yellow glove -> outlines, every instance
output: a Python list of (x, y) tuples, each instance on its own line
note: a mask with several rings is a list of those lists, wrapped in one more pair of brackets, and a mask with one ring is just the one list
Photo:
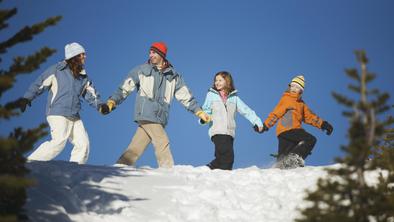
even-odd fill
[(112, 110), (116, 108), (115, 105), (115, 101), (111, 100), (108, 100), (107, 103), (100, 104), (99, 107), (99, 112), (104, 115), (105, 115), (109, 114)]
[(198, 111), (194, 114), (200, 118), (200, 119), (206, 123), (210, 122), (211, 121), (211, 117), (203, 111), (201, 110)]
[(109, 111), (111, 111), (115, 109), (116, 107), (116, 102), (113, 100), (109, 99), (108, 101), (107, 99), (107, 106), (109, 107)]

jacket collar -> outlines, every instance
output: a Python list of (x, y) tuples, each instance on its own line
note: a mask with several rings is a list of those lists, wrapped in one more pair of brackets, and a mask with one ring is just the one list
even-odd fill
[[(172, 66), (170, 66), (166, 68), (162, 71), (163, 76), (164, 75), (167, 80), (171, 81), (179, 75), (174, 69)], [(159, 71), (156, 66), (151, 65), (153, 64), (147, 63), (148, 67), (149, 65), (150, 71), (143, 74), (147, 76), (153, 75), (152, 74), (153, 71), (158, 72), (160, 72)]]
[(65, 60), (58, 62), (56, 67), (58, 70), (62, 70), (66, 68), (67, 66), (67, 64)]
[[(209, 88), (211, 89), (207, 90), (216, 94), (220, 95), (218, 91), (213, 88)], [(230, 92), (228, 96), (229, 97), (237, 94), (238, 92), (239, 91), (235, 90), (231, 92)]]
[[(61, 71), (67, 68), (68, 68), (67, 64), (65, 60), (58, 62), (58, 63), (56, 67), (57, 70)], [(87, 74), (85, 69), (83, 69), (80, 73), (81, 76), (86, 76)]]
[(285, 96), (290, 97), (296, 99), (297, 101), (302, 99), (302, 94), (294, 93), (292, 93), (288, 91), (287, 91), (282, 95)]

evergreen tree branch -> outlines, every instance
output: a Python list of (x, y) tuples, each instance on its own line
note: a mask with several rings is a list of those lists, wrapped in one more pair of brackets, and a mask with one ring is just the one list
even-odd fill
[(18, 141), (18, 145), (22, 151), (23, 152), (29, 151), (38, 140), (43, 137), (49, 134), (48, 133), (45, 129), (49, 126), (47, 125), (49, 124), (43, 123), (39, 125), (39, 127), (33, 129), (23, 130), (22, 128), (18, 128), (14, 129), (14, 132), (10, 134), (9, 138), (14, 138)]
[(371, 89), (373, 90), (369, 90), (368, 93), (370, 95), (379, 95), (380, 94), (380, 90), (378, 89)]
[(353, 108), (355, 104), (354, 100), (350, 99), (343, 95), (335, 92), (332, 92), (332, 96), (337, 100), (337, 102), (347, 107), (352, 108)]
[(369, 61), (366, 55), (366, 52), (363, 50), (355, 50), (354, 52), (356, 56), (357, 61), (361, 64), (367, 64)]
[[(48, 124), (42, 124), (34, 129), (24, 130), (21, 128), (17, 128), (6, 137), (0, 136), (0, 221), (28, 221), (23, 208), (27, 199), (26, 188), (32, 185), (32, 181), (25, 178), (29, 170), (25, 167), (26, 159), (23, 155), (33, 148), (34, 143), (47, 134), (46, 129)], [(38, 52), (28, 57), (16, 57), (8, 72), (0, 68), (0, 98), (6, 90), (10, 89), (14, 85), (16, 76), (25, 73), (30, 73), (39, 68), (40, 64), (46, 61), (47, 57), (53, 54), (55, 50), (45, 47)], [(17, 44), (31, 40), (33, 36), (43, 31), (46, 27), (54, 25), (61, 19), (61, 16), (57, 16), (48, 19), (41, 23), (36, 24), (30, 27), (28, 25), (6, 41), (0, 43), (0, 54), (6, 53), (7, 49)], [(0, 120), (6, 119), (19, 114), (16, 110), (18, 107), (18, 101), (12, 101), (4, 105), (0, 105)], [(18, 12), (15, 8), (10, 10), (0, 10), (0, 30), (5, 28), (9, 25), (5, 22)]]
[(349, 84), (348, 87), (348, 89), (356, 93), (359, 93), (361, 89), (359, 86), (354, 86), (356, 85)]
[(1, 104), (0, 107), (0, 120), (3, 119), (9, 120), (12, 116), (18, 116), (22, 113), (16, 109), (20, 109), (20, 97), (19, 99), (6, 103), (4, 107)]
[(47, 58), (51, 56), (56, 50), (48, 48), (49, 47), (45, 47), (40, 50), (40, 51), (35, 53), (35, 54), (25, 57), (17, 56), (19, 57), (14, 58), (14, 61), (9, 70), (9, 71), (1, 73), (0, 76), (0, 95), (1, 97), (2, 93), (10, 89), (13, 85), (14, 84), (16, 75), (28, 73), (30, 73), (37, 69), (39, 69), (40, 65), (45, 62)]
[(4, 108), (1, 104), (0, 107), (0, 121), (1, 119), (5, 119), (7, 120), (14, 116), (18, 116), (20, 113), (16, 111), (17, 108), (16, 101), (12, 101), (14, 102), (7, 103)]
[(360, 82), (361, 78), (360, 80), (360, 75), (358, 73), (357, 69), (352, 68), (350, 69), (345, 69), (345, 74), (346, 72), (347, 76), (357, 81), (358, 82)]
[(40, 51), (35, 53), (35, 54), (25, 57), (23, 57), (19, 56), (14, 58), (14, 62), (7, 73), (4, 74), (8, 75), (12, 75), (13, 76), (24, 73), (30, 73), (39, 68), (40, 64), (44, 63), (48, 57), (50, 57), (54, 52), (55, 54), (56, 50), (48, 48), (49, 47), (45, 47), (41, 49), (40, 50)]
[(5, 9), (7, 10), (1, 9), (0, 12), (0, 30), (1, 30), (8, 27), (8, 24), (6, 22), (7, 20), (15, 15), (16, 15), (17, 11), (16, 7), (11, 9)]
[(369, 71), (366, 75), (366, 80), (365, 78), (366, 82), (367, 83), (368, 83), (374, 80), (375, 80), (376, 76), (377, 75), (373, 73), (369, 73)]
[(15, 129), (7, 138), (0, 137), (0, 163), (1, 173), (0, 175), (9, 174), (20, 176), (28, 172), (23, 164), (16, 164), (19, 163), (23, 163), (26, 161), (22, 154), (32, 149), (34, 144), (42, 137), (49, 133), (45, 129), (49, 126), (46, 124), (42, 124), (38, 127), (33, 129), (24, 130), (20, 127)]
[(35, 24), (31, 26), (27, 26), (22, 29), (13, 36), (7, 40), (3, 42), (0, 43), (0, 54), (3, 54), (7, 52), (7, 48), (13, 47), (17, 44), (28, 41), (32, 40), (34, 35), (36, 35), (43, 31), (49, 26), (57, 25), (55, 24), (60, 21), (62, 17), (60, 16), (54, 16), (56, 17), (51, 17), (47, 19), (43, 22)]

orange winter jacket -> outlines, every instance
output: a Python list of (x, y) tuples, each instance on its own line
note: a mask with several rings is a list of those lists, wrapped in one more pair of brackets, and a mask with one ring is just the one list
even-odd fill
[(301, 128), (302, 122), (312, 125), (320, 129), (322, 124), (323, 120), (313, 113), (304, 102), (301, 98), (299, 94), (295, 93), (285, 92), (282, 97), (275, 109), (270, 113), (268, 117), (264, 122), (265, 125), (270, 128), (274, 126), (279, 119), (279, 122), (276, 130), (276, 134), (278, 135), (288, 130)]

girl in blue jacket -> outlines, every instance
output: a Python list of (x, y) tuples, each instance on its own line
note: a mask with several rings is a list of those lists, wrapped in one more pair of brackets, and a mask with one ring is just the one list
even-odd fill
[(214, 81), (212, 88), (209, 89), (202, 110), (211, 116), (211, 120), (209, 124), (209, 135), (215, 146), (215, 159), (206, 165), (211, 169), (216, 169), (231, 170), (233, 166), (234, 160), (233, 142), (234, 142), (236, 124), (235, 119), (236, 112), (240, 113), (254, 125), (257, 125), (261, 132), (263, 128), (263, 124), (261, 120), (252, 109), (247, 106), (238, 96), (234, 86), (230, 72), (222, 71), (215, 74)]

